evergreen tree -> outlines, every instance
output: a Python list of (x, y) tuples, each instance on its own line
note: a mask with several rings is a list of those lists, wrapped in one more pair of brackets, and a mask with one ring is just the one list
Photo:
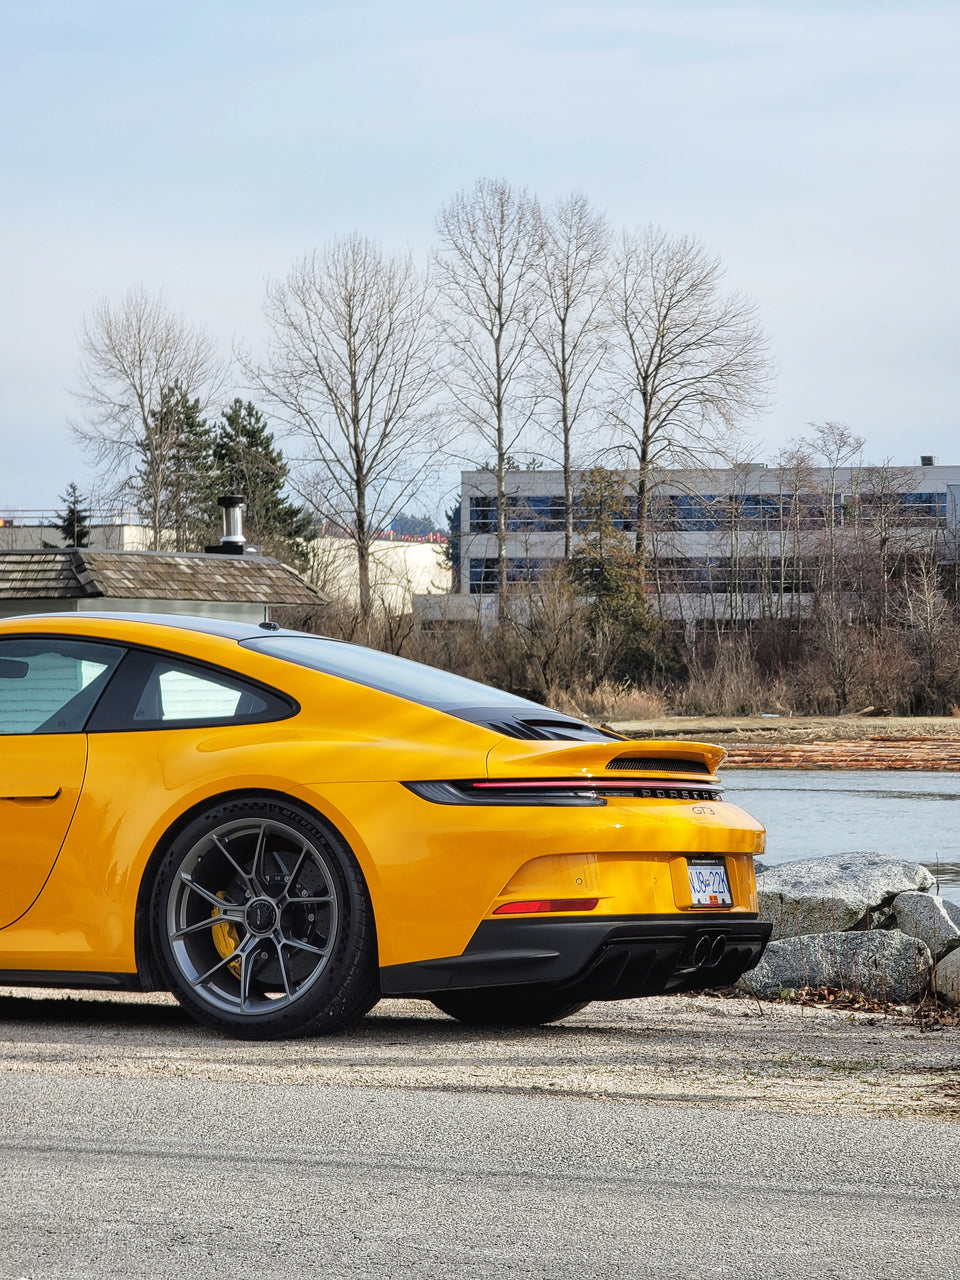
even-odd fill
[(89, 509), (84, 506), (84, 500), (76, 484), (71, 482), (64, 493), (59, 496), (61, 502), (65, 504), (65, 510), (57, 512), (59, 523), (55, 526), (64, 538), (66, 545), (76, 547), (85, 547), (89, 545)]
[(245, 533), (249, 540), (269, 551), (277, 551), (300, 558), (293, 544), (314, 536), (314, 524), (308, 513), (285, 494), (284, 489), (289, 470), (263, 415), (253, 403), (237, 397), (223, 412), (212, 440), (212, 457), (219, 494), (236, 493), (245, 500)]
[(455, 506), (445, 512), (448, 524), (448, 534), (446, 543), (442, 547), (441, 554), (444, 562), (452, 569), (452, 590), (455, 594), (460, 592), (462, 584), (462, 538), (461, 521), (462, 505), (459, 501)]
[(158, 408), (151, 412), (155, 441), (162, 442), (164, 467), (160, 495), (164, 527), (173, 532), (175, 550), (182, 551), (200, 549), (216, 517), (211, 522), (211, 503), (215, 507), (216, 480), (213, 473), (213, 436), (205, 419), (201, 417), (199, 399), (190, 399), (178, 382), (163, 390)]
[(632, 523), (633, 505), (622, 474), (597, 466), (585, 474), (580, 492), (575, 502), (575, 515), (580, 534), (579, 545), (572, 561), (573, 576), (600, 603), (606, 602), (636, 584), (642, 588), (642, 568), (633, 549)]
[(623, 475), (599, 466), (586, 474), (575, 506), (581, 541), (569, 565), (574, 583), (594, 601), (589, 625), (599, 648), (606, 646), (611, 654), (609, 675), (636, 682), (655, 674), (674, 673), (677, 655), (664, 643), (650, 606), (643, 562), (634, 545), (635, 500), (628, 493)]
[(395, 536), (425, 538), (434, 533), (444, 533), (442, 529), (438, 528), (432, 519), (426, 516), (418, 516), (401, 513), (392, 518), (387, 533), (391, 530)]

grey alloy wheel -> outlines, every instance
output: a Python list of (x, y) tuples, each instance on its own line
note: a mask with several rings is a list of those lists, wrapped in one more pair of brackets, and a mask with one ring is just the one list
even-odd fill
[(224, 1031), (246, 1037), (266, 1038), (332, 1029), (366, 1012), (378, 994), (372, 914), (363, 879), (351, 854), (334, 832), (301, 811), (276, 804), (238, 801), (213, 808), (192, 823), (170, 849), (159, 874), (154, 897), (154, 926), (160, 954), (172, 990), (192, 1015)]

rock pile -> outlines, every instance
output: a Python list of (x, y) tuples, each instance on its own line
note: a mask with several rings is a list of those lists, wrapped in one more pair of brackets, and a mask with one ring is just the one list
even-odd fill
[(759, 996), (774, 996), (786, 990), (829, 987), (899, 1004), (931, 988), (953, 1002), (960, 1002), (960, 906), (930, 892), (936, 882), (924, 866), (869, 852), (807, 859), (770, 869), (757, 863), (760, 918), (773, 923), (772, 939), (758, 965), (737, 984)]

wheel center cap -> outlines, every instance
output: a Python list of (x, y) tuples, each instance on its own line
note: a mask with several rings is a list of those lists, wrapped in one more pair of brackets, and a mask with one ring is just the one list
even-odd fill
[(245, 923), (250, 932), (261, 936), (271, 934), (276, 927), (278, 919), (278, 913), (276, 905), (270, 898), (260, 897), (252, 900), (247, 906), (245, 912)]

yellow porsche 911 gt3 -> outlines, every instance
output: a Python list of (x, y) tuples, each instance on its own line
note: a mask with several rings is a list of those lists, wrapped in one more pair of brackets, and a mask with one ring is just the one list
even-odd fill
[(758, 921), (752, 856), (763, 849), (763, 828), (723, 799), (715, 772), (724, 752), (702, 744), (629, 741), (526, 700), (430, 667), (351, 644), (279, 628), (172, 616), (71, 614), (0, 621), (0, 984), (172, 991), (193, 1017), (230, 1035), (260, 1039), (332, 1031), (365, 1013), (380, 997), (422, 996), (455, 1018), (474, 1023), (533, 1024), (563, 1017), (588, 1002), (728, 984), (758, 960), (771, 927)]

